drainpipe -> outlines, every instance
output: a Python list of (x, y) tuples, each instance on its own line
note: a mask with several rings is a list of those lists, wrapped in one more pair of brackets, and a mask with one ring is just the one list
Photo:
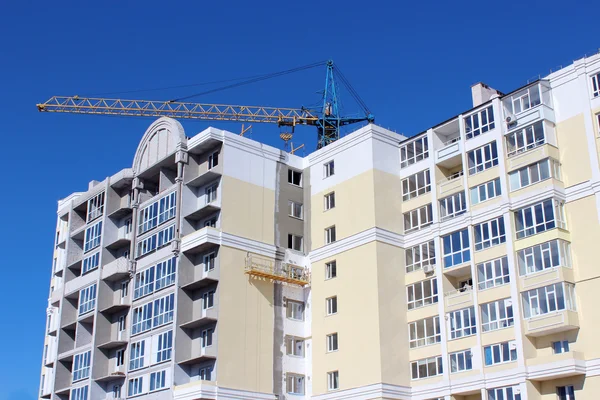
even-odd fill
[(132, 184), (132, 196), (131, 200), (132, 214), (132, 234), (130, 246), (129, 257), (128, 264), (129, 262), (129, 274), (132, 279), (135, 274), (136, 267), (135, 254), (135, 249), (137, 236), (138, 224), (139, 194), (139, 190), (143, 188), (143, 184), (138, 177), (134, 177)]
[(180, 142), (179, 148), (176, 154), (177, 171), (176, 184), (176, 205), (175, 228), (175, 237), (172, 246), (172, 251), (176, 256), (180, 250), (181, 232), (181, 216), (182, 198), (183, 180), (184, 166), (188, 161), (188, 156), (187, 149)]

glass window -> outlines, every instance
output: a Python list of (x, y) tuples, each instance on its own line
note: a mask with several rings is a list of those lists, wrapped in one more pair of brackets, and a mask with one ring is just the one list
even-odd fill
[(329, 315), (336, 314), (338, 310), (338, 305), (337, 296), (332, 296), (334, 297), (327, 298), (326, 301), (326, 311), (327, 315)]
[(324, 197), (324, 210), (326, 211), (335, 207), (335, 192), (333, 192), (326, 194)]
[(478, 283), (478, 289), (483, 290), (503, 285), (510, 282), (510, 278), (508, 260), (506, 256), (481, 263), (477, 265)]
[(92, 270), (96, 269), (99, 265), (100, 252), (97, 252), (93, 254), (84, 258), (82, 264), (82, 274), (84, 274)]
[(560, 386), (556, 388), (558, 400), (575, 400), (574, 387), (575, 386), (570, 385), (568, 386)]
[(154, 281), (155, 283), (154, 274), (154, 266), (151, 267), (137, 273), (136, 272), (134, 283), (134, 300), (151, 293), (154, 291)]
[(289, 234), (288, 235), (288, 248), (291, 249), (298, 251), (303, 251), (303, 237), (299, 235)]
[(468, 230), (464, 228), (464, 230), (454, 232), (448, 235), (442, 237), (443, 251), (443, 258), (444, 268), (449, 268), (470, 261), (470, 248)]
[(304, 339), (299, 338), (290, 336), (286, 337), (286, 354), (298, 357), (304, 357), (304, 343), (305, 345)]
[(143, 386), (143, 376), (142, 376), (128, 380), (128, 396), (132, 396), (142, 394)]
[(146, 331), (152, 328), (152, 307), (153, 303), (149, 302), (141, 306), (134, 308), (133, 312), (132, 331), (132, 335)]
[(511, 157), (542, 145), (545, 143), (544, 125), (542, 121), (538, 122), (522, 129), (519, 129), (506, 135), (507, 157)]
[(325, 229), (325, 244), (330, 244), (336, 241), (336, 228), (335, 226), (331, 226), (331, 227)]
[(496, 330), (512, 326), (514, 325), (514, 318), (511, 299), (504, 299), (492, 302), (481, 305), (482, 331), (485, 332)]
[(132, 343), (130, 346), (129, 367), (129, 371), (136, 370), (144, 367), (145, 345), (145, 340), (140, 340), (142, 341)]
[(205, 273), (214, 270), (216, 265), (216, 253), (212, 252), (204, 255), (203, 258), (204, 271)]
[(160, 262), (156, 265), (156, 274), (155, 289), (156, 291), (168, 286), (175, 284), (176, 260), (176, 256), (167, 260)]
[(205, 189), (205, 200), (206, 204), (212, 203), (213, 202), (217, 200), (218, 192), (218, 184), (213, 184)]
[(170, 322), (173, 320), (174, 308), (174, 295), (173, 293), (164, 297), (154, 300), (154, 309), (153, 326), (156, 327)]
[(407, 286), (407, 305), (409, 310), (422, 307), (428, 305), (433, 304), (438, 302), (438, 294), (436, 278), (422, 281)]
[(91, 350), (83, 353), (77, 354), (74, 356), (72, 378), (73, 382), (81, 380), (89, 377), (90, 373)]
[(488, 400), (521, 400), (520, 390), (518, 386), (511, 386), (507, 387), (495, 388), (487, 390), (488, 396)]
[(166, 387), (166, 370), (161, 370), (163, 371), (152, 372), (150, 375), (150, 391), (152, 391), (162, 389)]
[(478, 224), (474, 225), (473, 229), (474, 237), (474, 242), (475, 252), (506, 242), (504, 219), (501, 215), (500, 217)]
[(293, 185), (301, 187), (302, 185), (302, 172), (293, 170), (292, 169), (288, 169), (288, 183), (289, 183)]
[(327, 352), (333, 352), (338, 350), (338, 333), (335, 333), (327, 335), (326, 339), (327, 347)]
[(442, 359), (441, 355), (436, 357), (433, 357), (416, 361), (411, 362), (411, 379), (413, 380), (431, 377), (443, 374)]
[(88, 398), (89, 386), (85, 386), (71, 389), (70, 400), (88, 400)]
[(476, 113), (466, 117), (464, 119), (466, 134), (466, 139), (470, 139), (492, 130), (495, 126), (493, 108), (494, 107), (490, 106)]
[(516, 342), (511, 341), (496, 344), (484, 347), (484, 352), (485, 366), (490, 366), (510, 362), (517, 361), (517, 353)]
[(526, 237), (558, 227), (566, 230), (566, 221), (564, 215), (564, 203), (559, 200), (548, 199), (541, 202), (519, 209), (515, 211), (515, 224), (517, 240)]
[(298, 394), (303, 395), (304, 393), (305, 377), (302, 375), (291, 374), (287, 373), (286, 376), (286, 389), (287, 393), (292, 394)]
[(563, 341), (558, 341), (552, 342), (553, 353), (555, 354), (559, 354), (567, 352), (569, 352), (569, 342), (566, 340), (561, 340)]
[(158, 344), (156, 356), (156, 362), (161, 362), (166, 361), (171, 359), (172, 354), (173, 342), (172, 343), (173, 337), (173, 331), (168, 331), (158, 335), (157, 341), (158, 339)]
[(421, 137), (401, 146), (400, 148), (401, 162), (401, 168), (404, 168), (417, 162), (425, 159), (429, 157), (428, 146), (428, 140), (426, 136)]
[(592, 96), (595, 97), (600, 97), (600, 73), (596, 74), (591, 77), (592, 85)]
[(328, 380), (328, 390), (330, 391), (339, 389), (339, 372), (337, 371), (327, 372)]
[(82, 315), (93, 310), (94, 310), (96, 302), (96, 284), (92, 285), (80, 290), (79, 295), (79, 308), (78, 306), (79, 315)]
[(501, 189), (500, 178), (495, 179), (487, 182), (477, 186), (470, 189), (470, 193), (471, 203), (475, 205), (499, 196), (501, 195)]
[(302, 219), (303, 219), (303, 205), (300, 203), (292, 201), (288, 201), (288, 215), (295, 218)]
[(477, 330), (476, 325), (476, 320), (474, 307), (467, 308), (455, 311), (449, 313), (450, 327), (450, 338), (455, 339), (476, 334)]
[(559, 283), (551, 285), (527, 291), (522, 293), (524, 318), (530, 318), (558, 311), (567, 310), (576, 311), (575, 292), (574, 285), (569, 283)]
[(149, 253), (171, 242), (174, 238), (174, 225), (171, 225), (142, 239), (138, 242), (137, 251), (137, 257), (140, 257)]
[(444, 198), (440, 200), (440, 215), (441, 221), (444, 221), (460, 215), (466, 212), (466, 200), (464, 192), (460, 192)]
[(105, 198), (105, 192), (101, 192), (92, 198), (88, 200), (87, 204), (87, 208), (86, 223), (88, 223), (99, 217), (103, 215)]
[(515, 114), (519, 113), (541, 104), (541, 98), (538, 84), (517, 92), (510, 97), (510, 100), (506, 101), (505, 99), (504, 103), (508, 110)]
[(560, 180), (560, 166), (559, 162), (553, 159), (546, 159), (516, 170), (509, 173), (510, 190), (513, 191), (532, 185), (538, 182), (543, 181), (552, 177)]
[(335, 260), (329, 262), (325, 264), (326, 278), (324, 279), (331, 279), (336, 277), (337, 275), (337, 269), (336, 262)]
[(413, 231), (418, 230), (432, 224), (433, 223), (432, 208), (432, 204), (428, 204), (420, 208), (404, 213), (404, 229), (406, 233)]
[(460, 352), (450, 353), (449, 356), (451, 373), (456, 373), (465, 371), (472, 370), (473, 365), (472, 364), (472, 355), (471, 350), (458, 351)]
[(434, 242), (432, 239), (431, 241), (420, 244), (407, 249), (406, 248), (405, 255), (406, 273), (422, 269), (424, 266), (431, 265), (435, 265), (435, 247)]
[(208, 328), (210, 329), (206, 329), (201, 332), (201, 347), (204, 348), (212, 346), (214, 329), (212, 328)]
[(176, 211), (176, 192), (172, 192), (148, 205), (139, 211), (139, 222), (138, 229), (140, 235), (154, 228), (162, 223), (175, 217)]
[(296, 301), (290, 300), (288, 298), (286, 305), (286, 314), (287, 318), (297, 320), (304, 320), (304, 304), (305, 303)]
[(219, 164), (219, 152), (217, 151), (209, 155), (208, 160), (208, 168), (209, 170), (215, 167)]
[(211, 381), (212, 379), (212, 372), (213, 368), (212, 366), (209, 366), (201, 368), (200, 367), (198, 375), (200, 380)]
[(430, 170), (424, 170), (408, 177), (402, 180), (402, 196), (403, 202), (431, 191)]
[(409, 328), (409, 344), (410, 348), (416, 348), (440, 342), (441, 340), (439, 317), (436, 316), (412, 322), (408, 324)]
[(85, 253), (99, 246), (101, 242), (102, 226), (102, 221), (99, 222), (87, 228), (86, 227), (84, 242), (84, 253)]
[(517, 261), (520, 275), (527, 275), (542, 271), (546, 269), (562, 266), (563, 267), (571, 267), (570, 250), (570, 243), (559, 239), (540, 244), (517, 251)]
[(473, 175), (498, 165), (498, 155), (497, 146), (495, 141), (494, 141), (483, 146), (473, 150), (467, 153), (468, 165), (469, 171), (469, 175)]
[(335, 174), (334, 164), (334, 160), (332, 160), (324, 164), (324, 178), (330, 177), (331, 176)]

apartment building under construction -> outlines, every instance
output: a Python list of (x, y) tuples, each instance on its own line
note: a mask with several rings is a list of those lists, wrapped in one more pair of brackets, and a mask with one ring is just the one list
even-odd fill
[(595, 295), (600, 293), (600, 263), (596, 247), (600, 244), (600, 57), (597, 53), (505, 95), (480, 83), (472, 87), (473, 108), (409, 139), (370, 123), (303, 158), (220, 129), (209, 128), (188, 138), (180, 122), (164, 117), (153, 122), (144, 134), (130, 167), (59, 201), (39, 399), (67, 400), (142, 399), (245, 399), (560, 400), (595, 400), (600, 398), (600, 312)]

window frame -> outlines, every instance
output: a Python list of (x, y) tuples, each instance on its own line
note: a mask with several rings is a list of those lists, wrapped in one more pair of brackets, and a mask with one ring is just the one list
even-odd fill
[(326, 298), (326, 316), (329, 316), (334, 315), (338, 313), (338, 302), (337, 295)]
[[(448, 340), (453, 340), (475, 335), (477, 332), (477, 321), (474, 306), (448, 312), (449, 330), (450, 336)], [(469, 322), (469, 325), (464, 325)]]
[[(438, 356), (435, 356), (410, 362), (411, 380), (417, 380), (429, 378), (443, 374), (443, 366), (442, 355)], [(427, 375), (421, 376), (421, 371), (420, 367), (424, 365), (426, 374)], [(433, 374), (430, 374), (431, 364), (435, 370)], [(415, 371), (418, 374), (415, 378)]]
[(84, 242), (84, 249), (83, 253), (85, 254), (94, 249), (100, 246), (102, 239), (102, 231), (103, 221), (99, 221), (94, 224), (90, 226), (85, 229)]
[[(411, 247), (405, 250), (405, 263), (406, 273), (408, 273), (420, 270), (424, 267), (430, 265), (436, 265), (435, 243), (434, 239)], [(426, 258), (422, 257), (426, 254)]]
[(144, 339), (131, 343), (129, 347), (129, 360), (128, 371), (135, 371), (145, 367), (146, 340)]
[[(286, 336), (285, 340), (286, 346), (286, 355), (293, 357), (304, 358), (305, 356), (305, 339), (293, 336)], [(299, 352), (301, 354), (295, 354)]]
[(464, 122), (466, 140), (472, 139), (476, 137), (484, 134), (494, 129), (495, 129), (495, 120), (493, 106), (490, 105), (463, 118)]
[[(415, 209), (408, 211), (403, 214), (403, 220), (404, 232), (407, 233), (417, 231), (426, 227), (433, 224), (433, 213), (432, 204), (430, 203)], [(410, 227), (407, 227), (407, 217), (410, 222)], [(423, 217), (425, 219), (423, 222)]]
[(401, 180), (402, 196), (402, 200), (405, 201), (412, 199), (425, 194), (431, 192), (431, 178), (429, 169), (425, 169), (409, 176)]
[(303, 204), (292, 200), (288, 200), (288, 216), (294, 218), (301, 220), (303, 220)]
[[(517, 265), (520, 276), (528, 276), (551, 269), (561, 267), (572, 268), (570, 249), (570, 243), (561, 239), (556, 239), (541, 243), (516, 251)], [(547, 260), (551, 264), (546, 264)]]
[(473, 235), (474, 249), (476, 252), (496, 246), (506, 242), (506, 232), (504, 218), (501, 214), (499, 217), (473, 225)]
[(480, 304), (481, 319), (482, 333), (494, 331), (512, 327), (515, 319), (512, 298), (505, 298), (482, 304)]
[(567, 385), (563, 386), (557, 386), (556, 388), (557, 400), (575, 400), (575, 393), (574, 386), (572, 385)]
[[(474, 187), (470, 188), (470, 193), (471, 205), (476, 206), (474, 205), (480, 204), (500, 196), (502, 195), (500, 178), (499, 177), (492, 180), (483, 183)], [(482, 200), (482, 193), (484, 196)]]
[(325, 228), (324, 232), (325, 234), (325, 244), (331, 244), (335, 242), (336, 242), (336, 227), (337, 226), (333, 225), (332, 226)]
[(591, 80), (592, 98), (596, 98), (600, 97), (600, 72), (597, 73), (591, 76)]
[(324, 195), (324, 211), (327, 211), (332, 209), (335, 208), (335, 190)]
[[(468, 227), (464, 229), (452, 232), (441, 237), (442, 245), (442, 257), (444, 269), (454, 267), (471, 261), (471, 253), (469, 233)], [(453, 248), (457, 244), (462, 247), (455, 249)], [(457, 234), (458, 240), (453, 236)]]
[(570, 345), (568, 340), (560, 340), (558, 341), (553, 341), (551, 345), (553, 353), (554, 354), (560, 354), (570, 352)]
[[(449, 358), (450, 374), (457, 373), (473, 370), (473, 359), (472, 351), (469, 349), (459, 351), (450, 353), (449, 354)], [(462, 356), (462, 367), (461, 369), (461, 354)]]
[(328, 391), (340, 390), (339, 389), (339, 371), (335, 370), (337, 371), (333, 371), (327, 372), (328, 386)]
[[(288, 168), (288, 183), (293, 186), (298, 187), (303, 187), (303, 175), (302, 171), (300, 171), (290, 168)], [(294, 183), (295, 179), (295, 176), (299, 176), (298, 184)]]
[(335, 167), (334, 160), (331, 160), (323, 164), (324, 170), (323, 174), (323, 178), (325, 179), (331, 176), (335, 175)]
[[(162, 390), (167, 388), (166, 382), (167, 370), (163, 369), (164, 370), (154, 371), (149, 374), (150, 385), (149, 388), (149, 393), (151, 393)], [(161, 386), (156, 386), (161, 383)]]
[(333, 261), (326, 262), (325, 265), (325, 280), (328, 280), (333, 279), (337, 277), (337, 264), (336, 260), (331, 260)]
[[(518, 361), (517, 345), (515, 340), (510, 340), (512, 341), (501, 342), (483, 346), (484, 367), (490, 367)], [(489, 349), (490, 361), (488, 364), (488, 350)], [(498, 357), (498, 361), (496, 361), (496, 356)]]
[(209, 155), (207, 161), (208, 170), (210, 170), (214, 168), (219, 165), (219, 150), (216, 150)]
[(465, 192), (461, 191), (448, 196), (443, 198), (439, 200), (440, 212), (440, 221), (443, 222), (456, 217), (463, 214), (467, 212), (467, 205)]
[[(425, 159), (429, 158), (429, 152), (428, 139), (426, 135), (415, 139), (403, 145), (401, 145), (400, 149), (401, 169), (409, 166)], [(409, 154), (409, 147), (412, 152), (413, 153)], [(420, 146), (417, 146), (417, 143), (420, 143)]]
[(467, 152), (467, 162), (469, 176), (475, 175), (482, 172), (497, 166), (499, 162), (499, 157), (497, 143), (495, 140), (484, 145)]
[(514, 211), (515, 232), (517, 240), (531, 236), (556, 228), (567, 229), (564, 208), (564, 202), (558, 200), (553, 198), (549, 198), (520, 208)]
[[(304, 302), (290, 299), (286, 299), (286, 318), (297, 321), (304, 321), (305, 304)], [(300, 318), (296, 317), (299, 312), (300, 314)]]
[(81, 275), (83, 275), (93, 270), (97, 269), (99, 265), (100, 255), (100, 251), (87, 255), (83, 260), (82, 263), (82, 270)]
[(74, 355), (73, 359), (72, 374), (71, 373), (73, 383), (89, 378), (91, 370), (91, 350), (89, 350), (84, 352)]
[[(290, 394), (301, 395), (305, 395), (305, 384), (306, 384), (304, 375), (291, 373), (286, 373), (286, 393)], [(292, 384), (289, 383), (292, 382)]]
[[(437, 284), (437, 280), (434, 276), (433, 278), (423, 280), (406, 286), (407, 298), (407, 309), (411, 310), (420, 308), (438, 303), (439, 299)], [(417, 298), (418, 289), (417, 289), (420, 285), (420, 291), (421, 297)], [(428, 291), (431, 294), (426, 296), (426, 284), (429, 288)], [(411, 300), (411, 288), (412, 292), (413, 300)]]
[(169, 330), (161, 333), (157, 336), (158, 343), (156, 353), (156, 363), (160, 363), (170, 361), (172, 357), (173, 349), (173, 330)]
[(510, 158), (534, 149), (547, 143), (546, 138), (546, 129), (543, 120), (539, 120), (522, 128), (516, 129), (506, 134), (505, 137), (506, 149), (507, 153), (506, 157)]
[(87, 224), (98, 218), (104, 214), (105, 198), (105, 190), (91, 197), (87, 202), (86, 223)]
[[(89, 389), (89, 385), (84, 385), (86, 386), (81, 386), (76, 388), (72, 388), (70, 392), (70, 396), (69, 399), (72, 400), (88, 400)], [(43, 389), (43, 384), (42, 387)]]
[(143, 394), (143, 381), (144, 375), (128, 379), (128, 386), (127, 395), (128, 397), (137, 396)]
[(79, 293), (78, 306), (78, 316), (81, 316), (85, 314), (94, 310), (96, 306), (97, 292), (97, 284), (95, 283), (84, 288), (80, 289)]
[(333, 332), (335, 333), (327, 334), (326, 337), (326, 352), (328, 353), (337, 352), (339, 349), (339, 336), (337, 332)]
[(561, 169), (560, 163), (556, 160), (552, 158), (547, 158), (509, 172), (508, 175), (509, 175), (508, 179), (510, 192), (513, 192), (553, 178), (561, 181), (560, 167)]
[[(288, 249), (290, 249), (296, 251), (303, 252), (304, 247), (303, 246), (303, 236), (290, 233), (288, 235)], [(291, 248), (290, 246), (291, 243)]]
[[(408, 323), (408, 328), (409, 348), (414, 349), (431, 345), (441, 342), (441, 330), (439, 316), (433, 316), (414, 321)], [(422, 325), (421, 329), (424, 337), (419, 337), (419, 325)], [(431, 320), (431, 324), (427, 323)], [(433, 332), (429, 332), (429, 330), (433, 330)]]
[(476, 265), (478, 289), (480, 291), (504, 285), (510, 283), (510, 274), (507, 255), (494, 259), (485, 261)]
[[(520, 388), (517, 384), (513, 386), (509, 386), (493, 388), (486, 390), (488, 400), (492, 400), (492, 395), (489, 393), (494, 393), (493, 399), (516, 400), (521, 400)], [(498, 393), (502, 393), (499, 396)]]
[[(530, 319), (567, 310), (573, 311), (577, 311), (575, 285), (566, 282), (557, 283), (521, 292), (523, 319)], [(532, 310), (538, 310), (533, 314)], [(562, 306), (561, 303), (561, 296), (562, 298)], [(551, 306), (554, 306), (553, 310)]]

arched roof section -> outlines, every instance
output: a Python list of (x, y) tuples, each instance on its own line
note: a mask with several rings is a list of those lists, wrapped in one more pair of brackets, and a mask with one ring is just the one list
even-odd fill
[(132, 168), (135, 176), (174, 153), (175, 153), (182, 143), (184, 148), (187, 141), (184, 130), (181, 124), (173, 118), (161, 117), (152, 123), (145, 133), (136, 151)]

